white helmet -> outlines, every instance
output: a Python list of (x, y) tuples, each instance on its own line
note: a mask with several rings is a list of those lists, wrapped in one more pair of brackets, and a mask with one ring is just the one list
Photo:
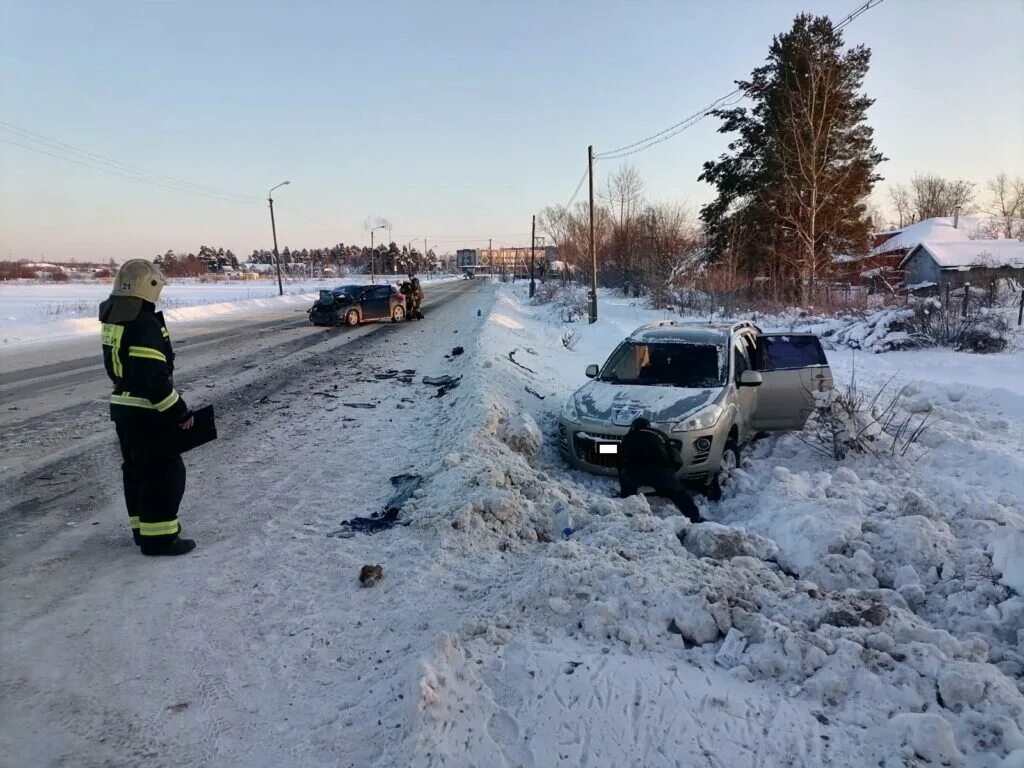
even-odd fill
[(155, 304), (159, 298), (162, 289), (167, 282), (165, 277), (156, 265), (146, 259), (133, 259), (124, 263), (119, 269), (115, 278), (111, 296), (136, 297)]

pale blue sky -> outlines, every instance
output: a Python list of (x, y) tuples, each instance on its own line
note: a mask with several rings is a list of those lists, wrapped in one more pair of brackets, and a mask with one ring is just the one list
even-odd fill
[[(788, 28), (795, 13), (809, 11), (843, 17), (861, 0), (790, 0), (718, 2), (348, 2), (52, 2), (48, 0), (0, 0), (0, 120), (145, 169), (192, 182), (265, 198), (267, 188), (286, 178), (293, 183), (277, 192), (279, 243), (298, 247), (369, 241), (363, 222), (376, 213), (391, 219), (399, 243), (427, 235), (440, 250), (481, 243), (490, 234), (500, 243), (528, 242), (530, 215), (545, 205), (567, 200), (585, 165), (587, 143), (607, 150), (655, 132), (723, 94), (763, 60), (773, 35)], [(1024, 176), (1024, 0), (886, 0), (846, 28), (847, 42), (866, 43), (874, 52), (866, 91), (878, 101), (870, 112), (888, 181), (903, 181), (917, 169), (982, 181), (1001, 169)], [(203, 198), (111, 176), (0, 142), (0, 258), (123, 258), (197, 249), (201, 243), (231, 247), (240, 255), (271, 243), (266, 203), (239, 204)], [(711, 197), (711, 189), (696, 181), (702, 162), (723, 152), (726, 140), (712, 120), (633, 158), (654, 200), (684, 200), (695, 208)], [(0, 139), (22, 140), (0, 129)], [(615, 164), (598, 166), (602, 178)]]

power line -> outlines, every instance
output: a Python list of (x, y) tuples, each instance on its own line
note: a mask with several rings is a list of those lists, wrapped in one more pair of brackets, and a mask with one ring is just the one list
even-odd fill
[(106, 168), (75, 158), (65, 156), (36, 147), (24, 144), (0, 137), (1, 142), (40, 154), (68, 162), (77, 164), (92, 169), (131, 180), (138, 181), (167, 189), (238, 204), (252, 205), (253, 201), (225, 197), (210, 193), (185, 188), (120, 172), (110, 168)]
[[(627, 145), (595, 155), (595, 159), (617, 159), (643, 151), (674, 137), (697, 124), (710, 115), (713, 110), (734, 105), (744, 98), (742, 88), (736, 88), (690, 115), (660, 131)], [(833, 26), (836, 31), (841, 30), (864, 13), (880, 4), (884, 0), (867, 0)]]
[(229, 191), (206, 185), (198, 184), (140, 168), (97, 153), (92, 152), (13, 124), (5, 121), (0, 121), (0, 130), (12, 135), (22, 142), (29, 141), (30, 145), (4, 138), (6, 143), (80, 165), (145, 183), (221, 198), (233, 198), (239, 202), (244, 201), (251, 202), (262, 201), (257, 196)]

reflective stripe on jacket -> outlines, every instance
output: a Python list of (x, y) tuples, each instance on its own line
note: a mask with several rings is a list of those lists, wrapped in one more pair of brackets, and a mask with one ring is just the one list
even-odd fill
[(174, 387), (173, 378), (174, 354), (162, 314), (156, 311), (152, 303), (144, 302), (137, 316), (129, 321), (117, 323), (103, 322), (101, 332), (104, 366), (114, 386), (111, 401), (112, 418), (132, 412), (149, 411), (163, 414), (173, 421), (180, 421), (187, 417), (188, 408)]

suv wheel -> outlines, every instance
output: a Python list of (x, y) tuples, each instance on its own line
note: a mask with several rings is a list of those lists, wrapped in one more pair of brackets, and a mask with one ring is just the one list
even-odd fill
[(346, 313), (345, 318), (345, 322), (348, 327), (356, 327), (359, 323), (359, 314), (357, 310), (353, 309)]
[(722, 494), (722, 490), (729, 480), (734, 470), (740, 466), (740, 449), (737, 443), (731, 438), (726, 441), (722, 454), (718, 469), (708, 485), (707, 490), (707, 497), (712, 500), (719, 500)]
[(391, 318), (393, 322), (402, 322), (405, 318), (405, 307), (400, 304), (393, 307)]

